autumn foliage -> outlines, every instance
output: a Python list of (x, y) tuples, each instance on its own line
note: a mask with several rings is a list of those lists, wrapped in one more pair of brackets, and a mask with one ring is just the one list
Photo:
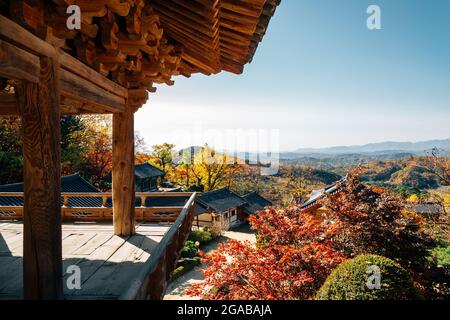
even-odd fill
[[(190, 294), (202, 296), (207, 299), (245, 300), (256, 299), (276, 300), (281, 299), (307, 299), (319, 288), (331, 269), (344, 260), (343, 256), (335, 252), (324, 244), (314, 242), (298, 248), (290, 245), (274, 245), (261, 248), (256, 248), (248, 243), (231, 240), (226, 244), (222, 244), (218, 250), (205, 257), (208, 265), (204, 273), (206, 279), (205, 283), (195, 284), (190, 290)], [(227, 263), (228, 259), (232, 259), (232, 263)]]
[(219, 249), (203, 257), (203, 261), (206, 265), (204, 282), (196, 284), (189, 290), (189, 294), (209, 299), (311, 299), (334, 268), (342, 262), (361, 254), (378, 254), (395, 260), (412, 274), (420, 274), (426, 267), (427, 250), (434, 244), (421, 230), (421, 217), (403, 214), (403, 207), (396, 197), (383, 190), (373, 190), (358, 182), (357, 175), (352, 173), (348, 177), (342, 191), (325, 199), (323, 204), (329, 209), (320, 213), (308, 212), (295, 205), (284, 209), (268, 208), (249, 219), (252, 228), (257, 233), (257, 245), (233, 241), (221, 245)]
[(192, 286), (190, 294), (203, 296), (208, 299), (307, 299), (313, 296), (333, 268), (346, 259), (344, 255), (333, 249), (332, 244), (328, 239), (336, 230), (335, 225), (324, 223), (312, 215), (300, 213), (299, 207), (292, 207), (285, 210), (278, 210), (271, 207), (251, 218), (252, 228), (258, 232), (259, 245), (255, 247), (247, 242), (230, 241), (211, 254), (204, 257), (204, 261), (207, 265), (205, 272), (205, 282)]

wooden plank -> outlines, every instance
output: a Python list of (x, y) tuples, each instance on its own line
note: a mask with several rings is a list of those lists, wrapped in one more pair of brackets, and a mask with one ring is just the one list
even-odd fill
[(10, 243), (6, 238), (7, 233), (1, 233), (0, 236), (0, 257), (3, 256), (12, 256), (12, 252), (10, 248)]
[[(24, 250), (21, 250), (23, 245), (23, 233), (20, 231), (15, 231), (13, 232), (3, 232), (0, 236), (0, 255), (11, 255), (16, 256)], [(2, 245), (1, 237), (3, 237), (4, 241), (4, 245)]]
[(94, 237), (93, 237), (88, 241), (72, 253), (75, 255), (88, 255), (92, 254), (95, 250), (111, 239), (114, 235), (111, 233), (96, 233)]
[[(2, 271), (7, 269), (5, 268), (11, 263), (12, 263), (18, 259), (20, 259), (20, 257), (14, 256), (0, 256), (0, 266)], [(0, 285), (5, 282), (8, 276), (8, 273), (6, 272), (1, 272), (0, 275)]]
[(58, 62), (42, 56), (40, 78), (38, 84), (22, 83), (17, 87), (19, 106), (22, 117), (24, 165), (24, 258), (23, 267), (24, 297), (28, 299), (62, 299), (62, 260), (60, 190), (60, 104)]
[[(62, 233), (64, 238), (63, 247), (63, 270), (67, 270), (68, 265), (78, 265), (81, 270), (81, 290), (70, 290), (64, 285), (64, 294), (66, 299), (116, 299), (128, 288), (158, 245), (169, 226), (150, 224), (143, 224), (136, 227), (140, 234), (127, 238), (123, 238), (112, 235), (112, 226), (105, 224), (64, 224)], [(20, 298), (22, 294), (22, 257), (6, 256), (0, 256), (0, 288), (5, 286), (5, 290), (0, 290), (0, 299), (11, 298)], [(1, 236), (7, 239), (6, 243), (16, 242), (21, 233), (20, 224), (12, 223), (0, 223), (0, 227), (10, 226), (6, 231), (2, 230)], [(70, 274), (64, 274), (63, 283), (65, 284)]]
[(38, 57), (12, 45), (0, 39), (0, 76), (7, 79), (23, 80), (34, 83), (38, 82), (40, 71), (40, 63)]
[(129, 108), (126, 112), (113, 114), (113, 159), (112, 182), (113, 221), (114, 227), (114, 234), (122, 236), (128, 236), (135, 233), (135, 180), (134, 163), (135, 159), (134, 150), (134, 114)]
[(153, 223), (154, 224), (143, 224), (137, 227), (136, 230), (137, 233), (150, 236), (164, 236), (166, 232), (170, 229), (170, 225), (161, 225)]
[(144, 239), (141, 246), (137, 252), (135, 253), (133, 258), (135, 262), (140, 262), (144, 263), (149, 258), (151, 254), (156, 248), (162, 239), (164, 235), (158, 236), (150, 236), (146, 235)]
[(0, 230), (8, 231), (23, 231), (23, 226), (22, 222), (16, 222), (18, 221), (12, 222), (8, 221), (4, 221), (0, 223)]
[[(121, 238), (117, 236), (111, 235), (111, 238), (106, 242), (100, 246), (93, 252), (89, 255), (78, 259), (76, 265), (80, 267), (81, 273), (81, 290), (70, 290), (66, 287), (64, 288), (66, 296), (75, 295), (85, 295), (85, 292), (82, 290), (86, 287), (84, 285), (93, 274), (99, 270), (102, 266), (123, 244), (126, 240), (125, 238)], [(65, 274), (64, 277), (64, 283), (65, 283), (69, 275)]]
[(88, 295), (111, 296), (118, 296), (128, 287), (129, 283), (136, 275), (140, 267), (138, 264), (134, 264), (132, 258), (134, 254), (140, 248), (145, 236), (137, 235), (132, 237), (131, 237), (125, 242), (122, 245), (82, 286), (82, 290), (75, 292), (75, 295)]
[(0, 237), (7, 243), (9, 243), (14, 240), (14, 239), (19, 238), (22, 233), (20, 230), (5, 230), (0, 233)]
[(22, 265), (23, 259), (20, 257), (0, 257), (0, 264), (1, 268), (0, 277), (0, 295), (19, 296), (22, 290)]
[(73, 234), (65, 239), (64, 240), (62, 245), (64, 254), (66, 256), (74, 255), (77, 250), (86, 244), (92, 239), (96, 236), (97, 233), (93, 232), (87, 232), (85, 233), (77, 234)]
[[(151, 253), (157, 246), (162, 238), (161, 236), (158, 240), (160, 241), (154, 241), (157, 239), (152, 239), (148, 237), (139, 235), (135, 235), (129, 240), (134, 246), (123, 262), (118, 264), (110, 276), (111, 281), (104, 287), (104, 295), (116, 295), (118, 296), (128, 289), (131, 280), (135, 278), (137, 273), (148, 259), (151, 255)], [(119, 280), (125, 273), (130, 275), (125, 281)]]
[(96, 232), (106, 232), (112, 234), (113, 232), (113, 226), (110, 224), (104, 224), (85, 222), (76, 222), (74, 223), (67, 223), (63, 224), (63, 229), (64, 231), (77, 233), (89, 231)]

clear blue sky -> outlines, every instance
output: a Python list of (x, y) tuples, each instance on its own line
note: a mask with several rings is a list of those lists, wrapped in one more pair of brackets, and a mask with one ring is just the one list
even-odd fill
[[(282, 0), (252, 63), (245, 67), (244, 74), (238, 76), (224, 72), (210, 77), (195, 75), (190, 78), (176, 77), (174, 87), (160, 86), (156, 94), (152, 94), (148, 102), (136, 115), (136, 128), (150, 145), (169, 141), (181, 147), (209, 142), (219, 148), (227, 147), (216, 136), (228, 131), (255, 129), (279, 133), (279, 149), (290, 150), (302, 147), (319, 147), (361, 144), (384, 141), (413, 141), (450, 138), (450, 0), (344, 0)], [(366, 10), (371, 3), (381, 6), (382, 30), (368, 30), (366, 26), (367, 15)]]

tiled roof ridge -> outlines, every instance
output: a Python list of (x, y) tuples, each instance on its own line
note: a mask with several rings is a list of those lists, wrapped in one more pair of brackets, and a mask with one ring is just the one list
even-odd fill
[[(71, 180), (77, 177), (77, 176), (84, 180), (85, 181), (78, 172), (70, 175), (62, 176), (61, 175), (61, 180)], [(7, 187), (23, 185), (23, 182), (14, 182), (16, 183), (12, 183), (4, 184), (0, 185), (0, 187)]]
[(314, 199), (313, 200), (309, 199), (302, 204), (301, 204), (300, 208), (302, 209), (306, 209), (312, 206), (316, 203), (324, 198), (328, 195), (332, 195), (335, 194), (341, 190), (343, 186), (345, 186), (347, 182), (347, 176), (346, 176), (339, 180), (327, 186), (320, 190), (323, 190), (322, 194), (318, 196)]

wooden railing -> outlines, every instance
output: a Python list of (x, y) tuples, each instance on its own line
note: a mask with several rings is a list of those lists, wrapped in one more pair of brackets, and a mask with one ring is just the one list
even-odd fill
[[(112, 193), (61, 193), (61, 213), (63, 221), (112, 221), (113, 214), (112, 201)], [(144, 193), (138, 192), (136, 195), (136, 204), (135, 208), (136, 220), (140, 221), (159, 222), (174, 222), (185, 206), (158, 206), (152, 205), (151, 198), (170, 197), (185, 197), (187, 199), (192, 196), (192, 193), (176, 192), (160, 192)], [(12, 205), (6, 206), (0, 205), (0, 219), (8, 219), (21, 220), (23, 217), (23, 206)], [(23, 198), (24, 194), (20, 192), (0, 192), (0, 197), (7, 197), (13, 201), (10, 202), (17, 202), (17, 198)]]
[(195, 201), (197, 194), (193, 193), (174, 223), (165, 235), (157, 247), (152, 253), (150, 258), (144, 265), (140, 273), (131, 284), (127, 291), (122, 294), (120, 299), (127, 300), (133, 300), (162, 299), (171, 273), (174, 270), (184, 244), (188, 237), (191, 229), (195, 214)]

